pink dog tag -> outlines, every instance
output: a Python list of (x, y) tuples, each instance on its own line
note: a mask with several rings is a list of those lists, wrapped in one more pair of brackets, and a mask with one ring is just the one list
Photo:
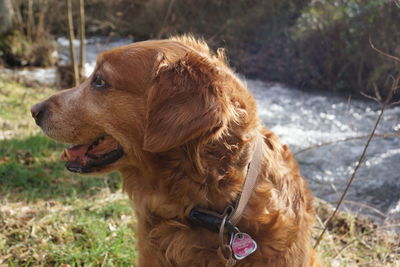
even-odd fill
[(230, 244), (235, 258), (239, 260), (243, 259), (254, 252), (257, 248), (257, 244), (251, 237), (251, 236), (245, 233), (238, 232), (232, 235)]

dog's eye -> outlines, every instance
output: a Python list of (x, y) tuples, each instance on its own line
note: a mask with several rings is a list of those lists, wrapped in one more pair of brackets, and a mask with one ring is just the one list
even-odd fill
[(104, 80), (98, 76), (94, 77), (94, 78), (92, 82), (92, 86), (96, 89), (103, 89), (107, 87), (108, 85), (105, 80)]

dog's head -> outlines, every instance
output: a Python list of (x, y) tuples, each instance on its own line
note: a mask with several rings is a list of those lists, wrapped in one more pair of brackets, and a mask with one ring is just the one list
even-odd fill
[(63, 157), (67, 162), (67, 168), (72, 171), (87, 173), (109, 171), (122, 168), (127, 164), (134, 165), (144, 153), (156, 153), (171, 150), (195, 139), (198, 140), (218, 134), (226, 123), (226, 112), (230, 108), (226, 106), (223, 75), (228, 75), (219, 68), (225, 66), (220, 57), (206, 54), (175, 40), (141, 42), (117, 48), (99, 55), (95, 69), (91, 76), (78, 86), (61, 92), (32, 107), (32, 115), (38, 124), (49, 137), (61, 142), (72, 144), (64, 153)]

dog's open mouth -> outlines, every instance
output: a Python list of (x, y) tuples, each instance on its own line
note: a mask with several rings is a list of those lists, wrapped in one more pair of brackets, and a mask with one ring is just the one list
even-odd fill
[(81, 173), (87, 173), (99, 171), (101, 170), (101, 168), (114, 162), (121, 158), (123, 154), (123, 150), (120, 144), (110, 135), (105, 135), (107, 136), (102, 136), (95, 141), (90, 144), (71, 145), (66, 149), (64, 151), (61, 158), (66, 161), (66, 167), (69, 171)]

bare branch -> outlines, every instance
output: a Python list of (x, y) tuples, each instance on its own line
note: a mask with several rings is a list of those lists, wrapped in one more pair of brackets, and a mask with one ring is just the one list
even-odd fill
[(399, 9), (400, 7), (400, 0), (394, 0), (394, 2)]
[(391, 59), (397, 63), (400, 63), (400, 59), (394, 56), (388, 54), (376, 48), (373, 44), (371, 38), (371, 36), (369, 36), (369, 42), (372, 49), (373, 49), (380, 54), (390, 59)]
[(366, 204), (354, 201), (348, 200), (344, 200), (344, 203), (347, 203), (351, 205), (355, 205), (365, 209), (371, 210), (372, 211), (384, 218), (385, 218), (388, 216), (379, 210), (373, 207)]
[(161, 38), (164, 31), (164, 29), (165, 25), (169, 18), (172, 11), (173, 7), (175, 3), (175, 0), (170, 0), (169, 4), (167, 8), (166, 14), (163, 21), (159, 31), (156, 37), (158, 39), (160, 39)]
[[(296, 155), (315, 149), (325, 146), (331, 145), (334, 144), (356, 140), (368, 138), (370, 136), (368, 135), (364, 135), (362, 136), (358, 136), (348, 137), (343, 139), (327, 142), (319, 144), (302, 149), (294, 153)], [(385, 133), (381, 134), (376, 134), (375, 133), (374, 138), (383, 138), (396, 137), (400, 137), (400, 133)]]
[(378, 230), (389, 228), (399, 228), (400, 230), (400, 224), (391, 224), (389, 225), (385, 225), (377, 227), (377, 231)]
[(379, 92), (377, 85), (374, 83), (373, 82), (373, 87), (375, 94), (376, 97), (379, 101), (380, 103), (382, 100), (382, 98)]
[(360, 91), (360, 94), (367, 98), (377, 102), (377, 103), (381, 104), (381, 101), (375, 97), (371, 96), (368, 95), (363, 92)]
[(80, 54), (79, 73), (80, 79), (83, 80), (84, 76), (85, 53), (85, 17), (84, 4), (84, 0), (79, 0), (79, 12), (80, 32)]
[(79, 84), (79, 76), (77, 63), (76, 58), (75, 48), (73, 42), (75, 38), (74, 37), (73, 21), (72, 12), (72, 7), (71, 0), (66, 0), (67, 9), (68, 29), (68, 33), (70, 49), (71, 62), (72, 66), (74, 80), (74, 84), (77, 85)]
[(388, 105), (391, 106), (392, 106), (400, 104), (400, 101), (395, 101), (397, 102), (394, 102)]
[(398, 87), (400, 79), (400, 75), (399, 75), (395, 78), (393, 78), (393, 80), (391, 88), (388, 94), (386, 99), (385, 100), (385, 105), (388, 105), (393, 96), (396, 94)]
[(28, 10), (27, 27), (27, 35), (29, 42), (32, 42), (32, 33), (34, 20), (33, 19), (33, 2), (32, 0), (28, 0)]
[(228, 25), (229, 26), (231, 22), (232, 21), (228, 19), (219, 29), (219, 30), (214, 33), (211, 37), (207, 39), (207, 43), (210, 43), (214, 41), (214, 39), (227, 29)]

